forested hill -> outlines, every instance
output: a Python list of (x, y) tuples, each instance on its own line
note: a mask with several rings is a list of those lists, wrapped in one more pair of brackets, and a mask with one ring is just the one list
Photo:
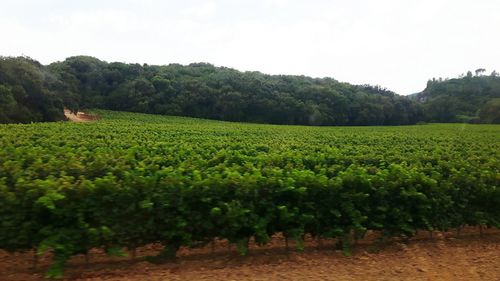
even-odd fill
[(62, 98), (66, 94), (60, 91), (63, 85), (39, 63), (28, 58), (6, 58), (0, 57), (0, 123), (21, 123), (64, 120)]
[[(403, 97), (377, 86), (355, 85), (340, 82), (330, 78), (313, 78), (302, 76), (268, 75), (257, 72), (242, 72), (232, 69), (204, 63), (191, 64), (186, 66), (175, 64), (161, 66), (118, 63), (108, 63), (89, 56), (78, 56), (45, 66), (29, 58), (23, 57), (0, 57), (0, 123), (64, 120), (63, 107), (67, 107), (75, 111), (79, 109), (94, 108), (147, 113), (185, 116), (232, 121), (283, 124), (318, 125), (389, 125), (412, 124), (422, 121), (457, 122), (454, 114), (438, 119), (434, 117), (434, 100), (441, 101), (429, 86), (418, 98)], [(485, 98), (476, 104), (485, 105)], [(491, 78), (497, 81), (498, 77)]]
[(469, 122), (492, 123), (500, 123), (500, 78), (497, 72), (495, 71), (488, 75), (482, 75), (483, 69), (478, 69), (474, 75), (469, 71), (465, 76), (455, 79), (437, 79), (429, 80), (426, 89), (422, 92), (411, 96), (411, 98), (420, 102), (426, 115), (426, 121), (431, 122)]
[(60, 63), (54, 63), (47, 68), (65, 83), (67, 93), (76, 93), (74, 106), (170, 115), (178, 115), (221, 120), (281, 124), (326, 125), (374, 125), (411, 124), (419, 119), (418, 112), (413, 102), (384, 89), (367, 86), (356, 86), (330, 79), (317, 79), (301, 76), (273, 76), (255, 72), (241, 72), (233, 69), (198, 63), (185, 66), (175, 64), (161, 66), (115, 63), (107, 63), (91, 57), (72, 57)]
[[(317, 79), (301, 76), (273, 76), (255, 72), (241, 72), (236, 70), (203, 63), (192, 64), (185, 66), (174, 64), (162, 66), (116, 63), (109, 63), (90, 57), (80, 56), (69, 58), (62, 62), (54, 63), (45, 67), (36, 62), (26, 58), (2, 58), (0, 68), (0, 82), (2, 86), (2, 99), (9, 99), (9, 105), (2, 109), (2, 122), (52, 121), (62, 118), (62, 104), (74, 110), (85, 108), (96, 108), (147, 113), (188, 116), (233, 121), (284, 124), (322, 125), (383, 125), (412, 124), (421, 119), (416, 103), (379, 87), (365, 86), (357, 86), (339, 82), (331, 78)], [(28, 76), (20, 73), (34, 73)]]

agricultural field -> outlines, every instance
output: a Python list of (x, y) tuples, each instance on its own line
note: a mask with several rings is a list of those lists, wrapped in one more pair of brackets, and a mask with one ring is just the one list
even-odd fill
[(380, 233), (380, 240), (396, 237), (406, 239), (421, 231), (459, 231), (465, 226), (483, 229), (500, 228), (500, 125), (435, 124), (412, 126), (372, 127), (316, 127), (249, 124), (105, 111), (95, 111), (101, 117), (100, 121), (83, 123), (60, 122), (19, 125), (0, 125), (0, 249), (12, 252), (35, 251), (41, 255), (47, 252), (53, 252), (53, 262), (47, 273), (47, 277), (61, 277), (67, 259), (99, 248), (112, 255), (129, 254), (134, 256), (137, 248), (153, 244), (163, 246), (160, 255), (150, 258), (155, 261), (173, 259), (181, 248), (202, 246), (223, 240), (233, 244), (241, 255), (247, 255), (250, 242), (260, 245), (268, 243), (274, 235), (279, 234), (299, 251), (308, 246), (306, 236), (317, 241), (334, 238), (345, 255), (350, 255), (353, 243), (370, 231)]

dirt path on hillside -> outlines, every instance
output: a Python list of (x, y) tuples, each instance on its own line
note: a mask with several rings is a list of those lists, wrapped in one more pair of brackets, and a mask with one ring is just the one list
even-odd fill
[(64, 109), (64, 114), (66, 118), (70, 121), (75, 122), (89, 122), (98, 120), (100, 118), (96, 115), (90, 114), (83, 112), (80, 111), (75, 114), (73, 113), (68, 109)]
[[(368, 239), (356, 246), (351, 257), (344, 256), (334, 247), (335, 241), (323, 241), (320, 246), (313, 240), (306, 241), (306, 250), (301, 253), (290, 250), (287, 255), (282, 237), (274, 238), (271, 244), (264, 247), (252, 245), (248, 256), (244, 257), (239, 256), (234, 247), (228, 248), (226, 241), (216, 242), (215, 253), (210, 246), (199, 249), (181, 249), (178, 260), (162, 264), (153, 264), (145, 261), (144, 256), (157, 254), (160, 248), (157, 244), (139, 249), (135, 261), (127, 257), (111, 259), (98, 250), (91, 251), (89, 264), (86, 264), (83, 256), (78, 256), (71, 259), (66, 272), (67, 280), (229, 280), (319, 280), (386, 280), (439, 281), (443, 280), (464, 281), (479, 280), (500, 281), (500, 234), (498, 230), (491, 230), (481, 238), (472, 230), (458, 238), (451, 232), (430, 239), (425, 232), (408, 244), (393, 242), (385, 246), (380, 251), (376, 250), (372, 240)], [(32, 270), (32, 253), (10, 254), (0, 251), (0, 280), (42, 280), (43, 271), (47, 269), (50, 256), (41, 257), (37, 270)]]

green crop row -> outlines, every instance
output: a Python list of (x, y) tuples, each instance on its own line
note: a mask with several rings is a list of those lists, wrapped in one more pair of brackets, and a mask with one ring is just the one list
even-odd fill
[(444, 230), (469, 225), (500, 227), (499, 126), (467, 125), (435, 125), (400, 127), (360, 127), (330, 128), (290, 126), (274, 126), (217, 122), (195, 119), (101, 112), (103, 120), (95, 123), (79, 124), (62, 123), (0, 126), (0, 249), (11, 251), (25, 251), (35, 249), (40, 254), (46, 251), (54, 252), (54, 260), (47, 276), (60, 277), (65, 263), (71, 256), (87, 252), (93, 248), (102, 248), (109, 252), (126, 247), (132, 249), (152, 243), (162, 243), (165, 247), (161, 257), (173, 257), (180, 247), (209, 243), (215, 238), (226, 239), (235, 244), (243, 255), (251, 238), (261, 245), (267, 243), (273, 234), (282, 233), (302, 248), (304, 235), (339, 239), (347, 252), (352, 233), (360, 237), (368, 230), (378, 230), (386, 237), (411, 236), (418, 230)]

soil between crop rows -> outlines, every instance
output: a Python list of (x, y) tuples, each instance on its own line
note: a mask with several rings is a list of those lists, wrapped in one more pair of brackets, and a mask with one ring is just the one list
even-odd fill
[[(285, 250), (283, 237), (275, 237), (268, 245), (260, 247), (252, 244), (248, 256), (240, 257), (234, 246), (228, 247), (227, 241), (216, 241), (213, 253), (211, 245), (194, 249), (181, 249), (178, 254), (179, 258), (174, 261), (160, 264), (155, 264), (145, 261), (144, 256), (157, 254), (161, 248), (158, 244), (137, 249), (137, 257), (133, 260), (129, 257), (109, 257), (98, 250), (92, 250), (87, 264), (83, 255), (72, 258), (68, 264), (65, 276), (67, 280), (251, 280), (494, 280), (500, 280), (500, 230), (485, 230), (484, 235), (480, 238), (477, 228), (468, 228), (458, 238), (454, 232), (435, 233), (431, 239), (428, 232), (422, 232), (406, 244), (399, 241), (392, 241), (379, 249), (375, 246), (376, 234), (371, 234), (355, 246), (351, 257), (344, 256), (340, 251), (335, 249), (335, 240), (322, 240), (319, 245), (317, 240), (307, 239), (305, 252), (295, 252), (291, 242), (289, 252)], [(50, 260), (49, 254), (40, 257), (37, 268), (33, 269), (33, 253), (22, 253), (10, 254), (0, 250), (0, 280), (26, 281), (33, 280), (43, 280), (43, 273), (48, 267)]]

